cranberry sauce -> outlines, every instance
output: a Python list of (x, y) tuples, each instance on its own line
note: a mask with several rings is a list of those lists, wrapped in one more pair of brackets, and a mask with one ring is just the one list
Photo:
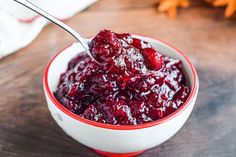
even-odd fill
[(154, 121), (162, 118), (174, 112), (185, 102), (189, 95), (190, 89), (186, 84), (185, 78), (181, 69), (182, 64), (179, 60), (162, 55), (153, 48), (150, 43), (138, 39), (129, 34), (117, 34), (108, 30), (103, 30), (96, 36), (92, 40), (89, 46), (91, 52), (95, 59), (103, 64), (99, 65), (94, 61), (85, 53), (80, 53), (69, 62), (67, 71), (61, 74), (60, 81), (57, 90), (53, 93), (59, 102), (72, 112), (84, 118), (97, 122), (118, 125), (135, 125)]

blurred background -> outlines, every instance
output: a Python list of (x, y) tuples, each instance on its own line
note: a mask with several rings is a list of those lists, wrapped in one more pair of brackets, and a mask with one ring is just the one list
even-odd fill
[[(139, 156), (146, 157), (156, 156), (165, 157), (173, 156), (178, 157), (197, 157), (202, 156), (213, 157), (217, 156), (228, 157), (236, 157), (236, 151), (236, 71), (236, 0), (128, 0), (74, 0), (68, 1), (64, 0), (51, 0), (46, 1), (32, 0), (32, 1), (63, 21), (86, 37), (91, 37), (103, 29), (109, 29), (115, 32), (128, 32), (132, 34), (138, 34), (163, 40), (183, 51), (193, 62), (198, 72), (200, 80), (200, 90), (195, 108), (189, 119), (182, 129), (173, 137), (162, 145), (147, 151)], [(67, 156), (86, 157), (98, 156), (93, 151), (70, 138), (58, 127), (51, 117), (48, 111), (42, 88), (42, 79), (45, 68), (50, 59), (61, 49), (74, 42), (73, 38), (57, 26), (36, 15), (11, 1), (0, 0), (0, 127), (0, 156), (5, 157), (9, 156), (16, 157), (20, 156), (27, 157), (45, 157), (52, 156), (63, 157)]]

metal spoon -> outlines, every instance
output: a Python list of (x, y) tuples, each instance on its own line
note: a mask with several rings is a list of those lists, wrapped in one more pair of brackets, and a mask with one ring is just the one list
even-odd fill
[(92, 55), (89, 50), (89, 45), (88, 47), (89, 41), (89, 40), (85, 38), (84, 38), (80, 35), (73, 29), (64, 23), (57, 19), (53, 16), (48, 13), (34, 4), (30, 2), (27, 0), (13, 0), (24, 6), (37, 13), (41, 15), (47, 19), (60, 27), (72, 35), (75, 39), (79, 41), (85, 49), (85, 50), (93, 60), (99, 64), (100, 64)]

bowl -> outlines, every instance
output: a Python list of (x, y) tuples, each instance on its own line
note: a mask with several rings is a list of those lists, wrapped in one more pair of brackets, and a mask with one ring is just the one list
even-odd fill
[(45, 72), (43, 82), (44, 90), (48, 107), (53, 118), (56, 122), (66, 133), (77, 141), (95, 150), (96, 152), (106, 156), (134, 156), (146, 150), (159, 145), (164, 142), (177, 133), (187, 120), (195, 104), (199, 87), (199, 80), (195, 68), (191, 62), (183, 53), (172, 46), (162, 41), (138, 35), (133, 35), (137, 38), (151, 43), (154, 48), (156, 49), (162, 54), (182, 60), (183, 66), (183, 70), (191, 89), (189, 97), (186, 101), (178, 110), (167, 116), (159, 120), (134, 126), (103, 124), (85, 119), (71, 112), (58, 102), (53, 93), (56, 89), (59, 82), (60, 74), (66, 71), (68, 62), (79, 53), (83, 51), (83, 47), (78, 43), (74, 43), (60, 51), (56, 55), (49, 63)]

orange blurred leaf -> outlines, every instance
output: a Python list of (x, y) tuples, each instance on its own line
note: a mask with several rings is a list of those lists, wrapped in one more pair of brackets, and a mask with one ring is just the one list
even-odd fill
[(175, 18), (177, 14), (177, 8), (182, 7), (182, 8), (186, 8), (189, 7), (190, 3), (189, 4), (189, 0), (162, 0), (158, 1), (159, 3), (159, 4), (158, 8), (157, 8), (159, 12), (163, 12), (167, 14), (169, 16), (167, 17), (174, 18)]

